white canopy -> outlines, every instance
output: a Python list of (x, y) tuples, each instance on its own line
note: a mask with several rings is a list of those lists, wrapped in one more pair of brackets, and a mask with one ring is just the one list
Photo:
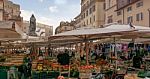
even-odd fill
[(121, 25), (117, 24), (119, 25), (112, 25), (102, 28), (91, 28), (93, 29), (89, 28), (82, 28), (74, 30), (61, 33), (54, 35), (55, 36), (63, 36), (78, 35), (84, 35), (99, 34), (112, 33), (119, 32), (117, 33), (122, 32), (134, 31), (143, 32), (150, 32), (150, 28), (149, 27), (139, 26), (133, 26), (133, 27), (129, 25)]
[(113, 35), (123, 35), (125, 32), (125, 34), (129, 34), (134, 31), (135, 33), (136, 31), (136, 33), (140, 31), (144, 32), (146, 31), (150, 32), (150, 28), (141, 26), (136, 26), (132, 27), (129, 25), (120, 25), (116, 24), (118, 25), (112, 25), (102, 28), (91, 28), (93, 29), (89, 28), (82, 28), (74, 30), (61, 33), (57, 34), (53, 36), (50, 36), (49, 39), (50, 41), (55, 39), (56, 40), (68, 40), (66, 39), (71, 40), (69, 39), (73, 40), (81, 38), (80, 39), (86, 38), (84, 37), (85, 35), (87, 39), (88, 38), (90, 39), (101, 38), (106, 36), (110, 36), (109, 37)]
[(147, 29), (146, 28), (142, 28), (140, 26), (140, 28), (138, 27), (134, 29), (129, 27), (131, 26), (127, 25), (110, 25), (110, 26), (103, 28), (91, 28), (93, 29), (89, 28), (83, 28), (74, 30), (61, 33), (54, 35), (55, 36), (63, 36), (76, 35), (85, 35), (98, 34), (112, 33), (119, 32), (123, 32), (136, 30), (141, 29), (139, 28), (143, 29)]

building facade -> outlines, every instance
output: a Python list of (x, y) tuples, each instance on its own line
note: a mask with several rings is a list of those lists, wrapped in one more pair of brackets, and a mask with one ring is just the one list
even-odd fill
[(9, 20), (21, 20), (22, 18), (20, 16), (21, 13), (20, 9), (20, 5), (16, 4), (11, 1), (7, 0), (0, 0), (0, 21)]
[(105, 0), (106, 6), (105, 13), (106, 11), (106, 17), (105, 22), (106, 24), (109, 23), (117, 22), (121, 24), (127, 24), (132, 23), (133, 25), (148, 26), (150, 27), (150, 5), (149, 7), (150, 0)]
[(46, 30), (45, 31), (45, 36), (48, 36), (46, 37), (53, 35), (53, 26), (50, 26), (45, 24), (37, 23), (37, 28), (39, 28), (37, 31), (40, 29)]
[(117, 4), (116, 0), (105, 0), (105, 24), (109, 23), (113, 23), (114, 21), (115, 18), (116, 20), (116, 12), (115, 12), (117, 8)]
[(80, 14), (74, 18), (75, 20), (75, 25), (74, 23), (75, 29), (77, 28), (80, 28), (82, 26)]
[(16, 22), (20, 27), (22, 29), (23, 18), (20, 16), (21, 12), (20, 9), (20, 5), (16, 4), (11, 1), (7, 0), (0, 0), (0, 21), (9, 21)]
[[(42, 36), (47, 37), (53, 35), (53, 27), (51, 26), (40, 23), (37, 23), (36, 26), (36, 32), (38, 36)], [(29, 27), (30, 25), (29, 21), (24, 21), (23, 24), (23, 32), (27, 34), (28, 32)]]
[(75, 21), (67, 22), (62, 21), (61, 23), (60, 21), (60, 25), (55, 29), (55, 34), (56, 34), (68, 31), (76, 29), (75, 28), (74, 24), (75, 26)]
[(75, 16), (75, 21), (77, 21), (75, 25), (77, 28), (80, 27), (85, 26), (92, 27), (90, 26), (95, 27), (102, 27), (100, 26), (104, 25), (105, 17), (104, 18), (105, 14), (105, 10), (104, 12), (105, 8), (105, 2), (104, 4), (105, 0), (81, 0), (81, 10), (80, 14), (76, 17)]

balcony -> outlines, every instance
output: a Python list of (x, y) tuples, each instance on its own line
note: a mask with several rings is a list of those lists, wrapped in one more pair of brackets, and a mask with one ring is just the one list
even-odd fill
[(10, 20), (21, 21), (22, 19), (22, 17), (18, 16), (10, 16), (12, 17), (8, 18)]

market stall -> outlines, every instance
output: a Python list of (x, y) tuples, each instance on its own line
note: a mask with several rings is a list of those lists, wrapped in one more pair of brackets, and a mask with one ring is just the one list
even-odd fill
[[(86, 57), (86, 63), (89, 64), (89, 57), (88, 59), (89, 51), (89, 41), (98, 40), (102, 41), (100, 40), (102, 39), (111, 38), (114, 40), (110, 43), (113, 43), (115, 47), (115, 50), (113, 52), (116, 54), (114, 55), (116, 59), (115, 61), (116, 61), (115, 67), (116, 65), (115, 69), (119, 68), (117, 66), (118, 62), (117, 51), (119, 49), (116, 49), (116, 44), (118, 44), (118, 40), (116, 39), (132, 39), (132, 43), (133, 41), (134, 43), (137, 38), (141, 38), (148, 35), (150, 31), (150, 29), (146, 27), (138, 26), (134, 26), (130, 24), (131, 25), (121, 25), (115, 24), (117, 25), (110, 25), (103, 28), (89, 29), (91, 28), (83, 28), (75, 30), (62, 33), (49, 37), (49, 42), (51, 43), (55, 43), (53, 44), (58, 43), (69, 42), (71, 41), (75, 43), (79, 43), (78, 44), (83, 42), (85, 43), (83, 43), (85, 47)], [(144, 34), (146, 35), (143, 35)]]

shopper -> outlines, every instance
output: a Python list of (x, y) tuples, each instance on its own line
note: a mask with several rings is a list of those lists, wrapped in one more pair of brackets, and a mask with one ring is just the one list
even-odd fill
[(18, 78), (21, 79), (22, 79), (22, 78), (24, 74), (23, 65), (20, 65), (18, 68)]
[(14, 65), (12, 65), (9, 70), (9, 79), (16, 79), (17, 77), (16, 73), (17, 71)]
[(23, 64), (23, 79), (28, 79), (27, 70), (27, 64)]

